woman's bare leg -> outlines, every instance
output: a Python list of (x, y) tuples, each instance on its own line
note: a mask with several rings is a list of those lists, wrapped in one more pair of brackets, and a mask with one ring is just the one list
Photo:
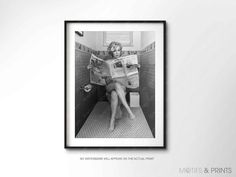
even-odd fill
[(114, 118), (118, 119), (122, 118), (122, 113), (121, 106), (121, 102), (119, 98), (118, 99), (118, 103), (116, 113), (116, 117)]
[(109, 130), (112, 131), (114, 130), (115, 126), (115, 118), (118, 102), (118, 96), (116, 92), (117, 91), (112, 91), (111, 94), (111, 104), (110, 102), (111, 106), (111, 114), (110, 125)]
[(135, 119), (135, 116), (132, 112), (129, 106), (128, 105), (128, 104), (126, 100), (125, 95), (124, 88), (122, 88), (122, 87), (119, 83), (115, 83), (115, 89), (118, 96), (121, 102), (124, 106), (128, 112), (131, 119)]

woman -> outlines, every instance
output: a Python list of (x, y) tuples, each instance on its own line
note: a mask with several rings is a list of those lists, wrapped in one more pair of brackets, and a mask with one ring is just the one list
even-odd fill
[[(131, 119), (135, 119), (135, 115), (132, 112), (130, 108), (127, 103), (125, 95), (126, 95), (126, 88), (122, 83), (115, 79), (110, 78), (112, 77), (107, 77), (106, 80), (106, 89), (107, 93), (106, 94), (111, 105), (111, 115), (109, 131), (113, 131), (115, 127), (115, 119), (116, 113), (119, 114), (121, 114), (120, 105), (121, 102), (127, 111)], [(108, 53), (110, 56), (109, 58), (112, 60), (121, 57), (122, 53), (122, 45), (119, 43), (114, 41), (110, 43), (107, 49)], [(121, 115), (117, 115), (118, 117)]]
[[(126, 95), (126, 88), (124, 84), (116, 79), (113, 79), (109, 76), (102, 76), (106, 81), (106, 94), (111, 106), (111, 114), (109, 130), (112, 131), (114, 130), (115, 126), (115, 118), (117, 117), (121, 117), (122, 111), (121, 113), (120, 104), (122, 103), (124, 107), (127, 111), (129, 115), (130, 119), (135, 119), (135, 116), (128, 105), (125, 95)], [(114, 41), (110, 43), (107, 49), (109, 56), (106, 57), (105, 60), (111, 60), (118, 59), (122, 54), (122, 45), (119, 43)], [(120, 64), (118, 61), (119, 66), (116, 67), (122, 67), (123, 63), (121, 60)], [(88, 68), (89, 69), (96, 69), (89, 65)], [(134, 65), (132, 66), (139, 67), (139, 65), (138, 65)], [(129, 66), (131, 66), (130, 63)]]

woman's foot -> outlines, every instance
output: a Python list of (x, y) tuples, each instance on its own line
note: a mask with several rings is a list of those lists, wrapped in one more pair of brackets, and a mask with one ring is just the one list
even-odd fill
[(113, 131), (115, 127), (115, 120), (111, 120), (110, 123), (109, 131)]
[(134, 114), (132, 112), (130, 115), (129, 113), (129, 117), (132, 121), (133, 120), (136, 118)]

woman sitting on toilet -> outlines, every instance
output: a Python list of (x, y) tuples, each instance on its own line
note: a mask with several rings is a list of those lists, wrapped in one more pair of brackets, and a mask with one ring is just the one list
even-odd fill
[[(135, 116), (131, 110), (126, 100), (126, 89), (125, 85), (124, 85), (116, 79), (112, 79), (110, 76), (106, 76), (105, 78), (106, 82), (106, 95), (110, 103), (111, 107), (111, 114), (109, 130), (112, 131), (114, 130), (115, 126), (115, 119), (118, 118), (122, 117), (122, 112), (120, 107), (122, 102), (124, 107), (127, 111), (130, 119), (135, 119)], [(112, 60), (117, 59), (122, 56), (122, 45), (118, 42), (113, 41), (113, 42), (110, 43), (107, 49), (109, 56), (106, 57), (105, 60)], [(140, 67), (140, 65), (133, 65), (136, 67)]]

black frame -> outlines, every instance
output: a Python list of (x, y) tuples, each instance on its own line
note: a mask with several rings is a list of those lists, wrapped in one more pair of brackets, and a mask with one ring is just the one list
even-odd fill
[[(166, 21), (164, 20), (134, 20), (130, 21), (124, 20), (110, 21), (112, 20), (101, 20), (97, 21), (91, 20), (78, 20), (80, 21), (72, 20), (65, 20), (64, 23), (64, 148), (67, 149), (81, 149), (86, 148), (95, 149), (100, 148), (112, 149), (116, 148), (129, 149), (137, 149), (135, 148), (142, 149), (167, 149), (167, 120), (166, 116), (167, 110), (167, 101), (166, 103), (167, 97), (167, 51), (166, 53), (167, 48), (166, 41), (167, 41), (166, 28)], [(163, 146), (143, 147), (145, 146), (139, 147), (132, 147), (128, 146), (124, 147), (122, 146), (96, 147), (95, 146), (91, 147), (70, 146), (67, 145), (67, 106), (66, 102), (67, 98), (67, 59), (67, 42), (66, 44), (67, 39), (66, 34), (67, 36), (67, 24), (69, 24), (70, 23), (162, 23), (163, 25), (163, 77), (163, 130)]]

